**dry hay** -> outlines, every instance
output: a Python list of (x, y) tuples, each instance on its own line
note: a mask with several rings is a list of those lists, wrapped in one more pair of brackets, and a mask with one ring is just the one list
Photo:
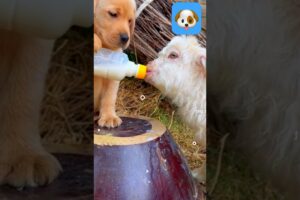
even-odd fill
[(46, 83), (46, 92), (42, 107), (42, 115), (40, 125), (42, 135), (44, 142), (51, 143), (59, 143), (74, 144), (91, 143), (93, 138), (92, 129), (92, 121), (91, 114), (93, 111), (91, 103), (93, 101), (92, 96), (92, 84), (93, 70), (91, 67), (93, 64), (93, 58), (92, 51), (93, 47), (92, 38), (92, 29), (73, 28), (60, 39), (56, 43), (51, 64)]
[[(160, 99), (160, 92), (155, 89), (151, 86), (142, 81), (132, 80), (121, 81), (119, 92), (118, 95), (117, 105), (117, 109), (118, 113), (130, 115), (137, 115), (150, 116), (157, 107), (159, 103)], [(145, 99), (143, 101), (142, 95)]]

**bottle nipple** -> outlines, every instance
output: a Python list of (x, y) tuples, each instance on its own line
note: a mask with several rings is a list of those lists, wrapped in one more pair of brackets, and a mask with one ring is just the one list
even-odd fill
[(138, 79), (145, 79), (147, 72), (147, 67), (145, 65), (141, 65), (141, 63), (138, 67), (137, 73), (135, 77)]

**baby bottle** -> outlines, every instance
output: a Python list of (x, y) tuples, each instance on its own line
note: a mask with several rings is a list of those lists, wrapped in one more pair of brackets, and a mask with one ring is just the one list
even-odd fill
[(143, 65), (139, 64), (135, 64), (134, 62), (129, 61), (128, 57), (125, 53), (121, 52), (112, 51), (108, 49), (102, 48), (98, 53), (94, 55), (94, 75), (103, 77), (104, 78), (112, 79), (117, 80), (121, 80), (126, 77), (134, 77), (140, 79), (144, 79), (146, 75), (147, 67)]

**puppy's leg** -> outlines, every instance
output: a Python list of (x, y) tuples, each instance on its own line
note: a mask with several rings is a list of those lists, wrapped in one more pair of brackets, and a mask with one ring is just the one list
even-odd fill
[[(0, 184), (9, 184), (16, 187), (30, 186), (31, 187), (50, 183), (61, 171), (61, 167), (57, 160), (42, 147), (39, 132), (39, 122), (40, 104), (43, 96), (44, 84), (51, 53), (53, 45), (53, 41), (47, 41), (27, 38), (25, 39), (20, 39), (16, 45), (17, 46), (14, 50), (9, 52), (10, 44), (5, 47), (0, 45), (1, 58), (0, 61), (0, 70), (8, 72), (3, 83), (0, 87), (2, 91), (0, 101), (0, 157)], [(14, 38), (7, 37), (6, 40), (13, 40)]]
[(100, 112), (100, 118), (98, 121), (98, 125), (100, 126), (111, 127), (109, 128), (119, 126), (122, 122), (122, 121), (117, 115), (115, 111), (115, 105), (117, 97), (117, 94), (119, 86), (119, 81), (105, 80), (105, 88), (103, 88), (101, 101)]

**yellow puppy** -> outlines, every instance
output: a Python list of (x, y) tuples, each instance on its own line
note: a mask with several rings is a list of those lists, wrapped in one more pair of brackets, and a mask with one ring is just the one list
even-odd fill
[[(130, 41), (133, 34), (135, 23), (136, 4), (134, 0), (95, 0), (94, 3), (95, 6), (94, 11), (94, 51), (98, 51), (101, 47), (117, 51), (121, 51), (129, 46)], [(121, 119), (116, 115), (115, 108), (115, 104), (119, 85), (119, 81), (110, 80), (94, 76), (94, 111), (100, 111), (100, 118), (98, 122), (99, 126), (111, 127), (115, 127), (121, 124)]]

